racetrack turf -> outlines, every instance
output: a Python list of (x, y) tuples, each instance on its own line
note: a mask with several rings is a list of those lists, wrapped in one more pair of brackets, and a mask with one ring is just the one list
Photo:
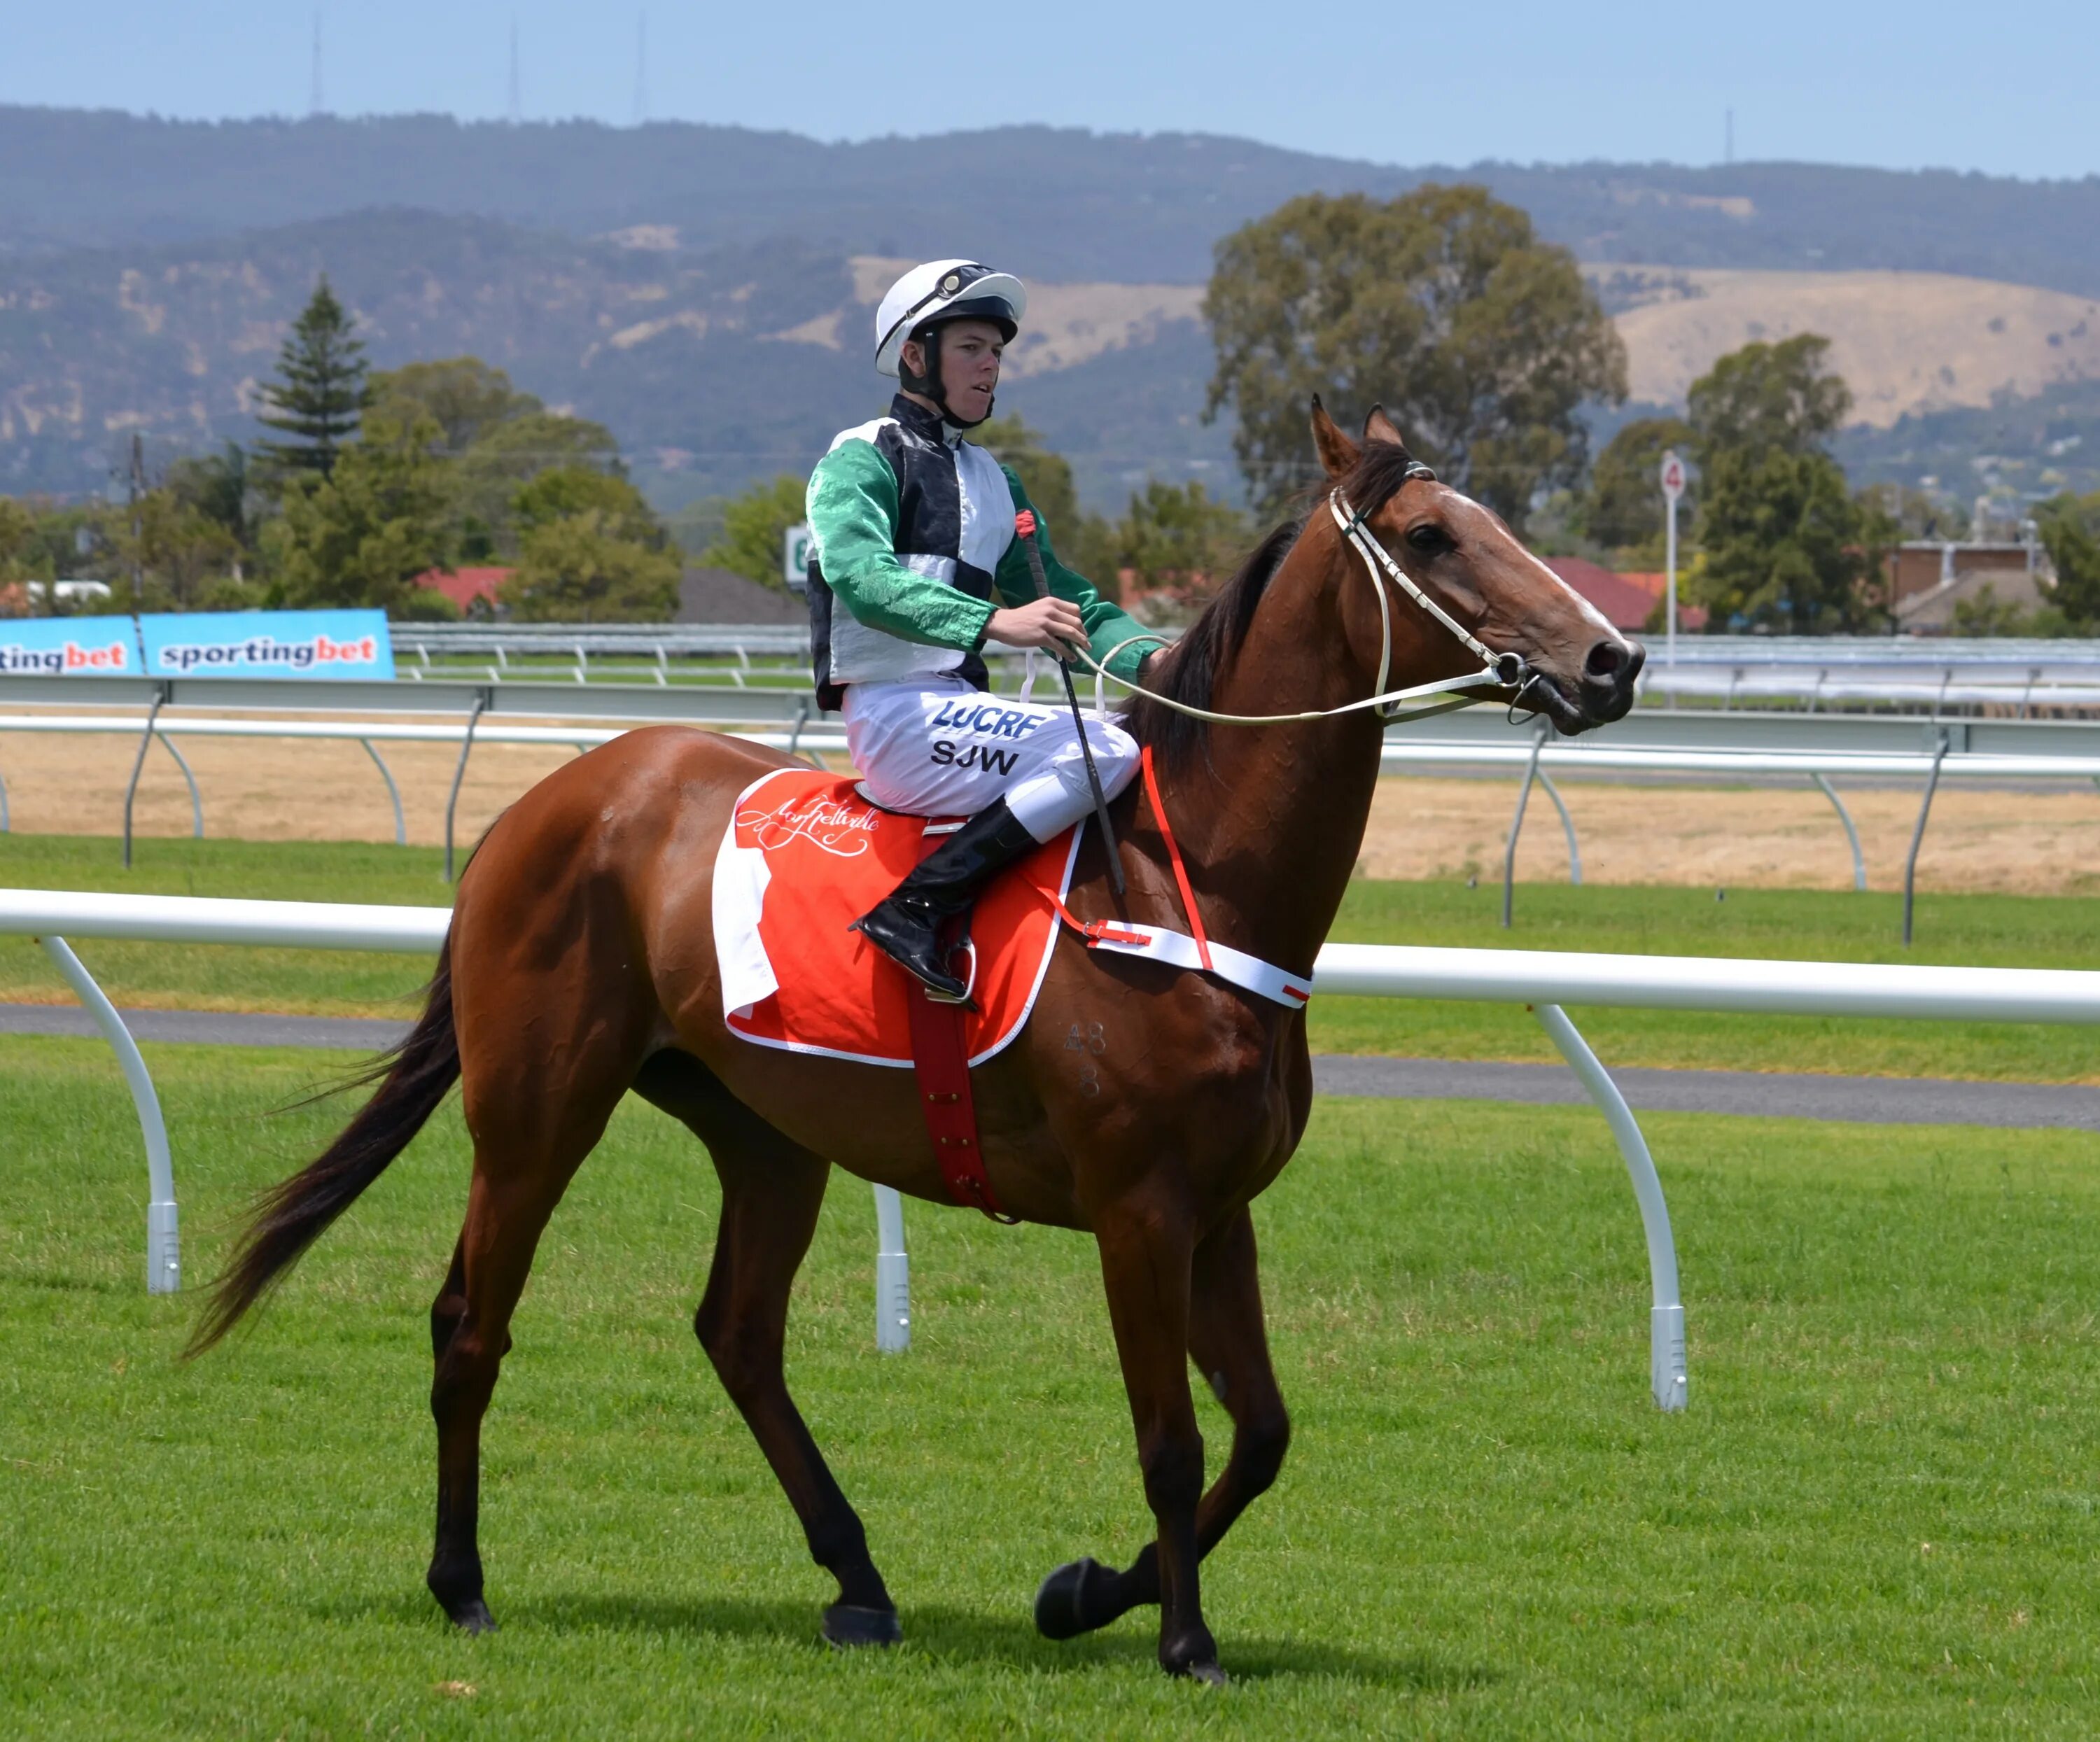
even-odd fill
[[(1542, 884), (1520, 888), (1515, 928), (1499, 928), (1499, 889), (1445, 882), (1363, 882), (1352, 884), (1334, 935), (1343, 942), (2078, 968), (2100, 968), (2100, 910), (2091, 898), (1955, 895), (1921, 897), (1916, 950), (1899, 948), (1899, 899), (1883, 894), (1816, 891), (1734, 891), (1718, 902), (1712, 889)], [(1710, 1016), (1694, 1012), (1577, 1010), (1576, 1020), (1608, 1065), (2066, 1082), (2100, 1082), (2100, 1033), (2070, 1026)], [(0, 885), (441, 905), (450, 897), (435, 849), (360, 845), (153, 840), (139, 843), (136, 870), (123, 871), (115, 841), (94, 837), (0, 836)], [(82, 956), (119, 1003), (174, 1008), (242, 1009), (399, 1017), (412, 1012), (429, 964), (415, 957), (83, 942)], [(1550, 1062), (1559, 1057), (1533, 1018), (1513, 1006), (1320, 998), (1312, 1005), (1310, 1034), (1315, 1052)], [(55, 971), (29, 940), (0, 938), (0, 1002), (68, 1000)]]
[[(1160, 1678), (1145, 1618), (1063, 1647), (1032, 1635), (1027, 1603), (1043, 1572), (1075, 1554), (1128, 1555), (1146, 1522), (1092, 1252), (1081, 1238), (913, 1206), (914, 1348), (888, 1359), (871, 1349), (873, 1219), (864, 1186), (836, 1181), (790, 1326), (790, 1382), (853, 1498), (902, 1609), (907, 1643), (891, 1654), (836, 1656), (813, 1643), (826, 1590), (774, 1481), (690, 1338), (717, 1197), (704, 1159), (677, 1127), (631, 1103), (579, 1177), (545, 1239), (486, 1436), (485, 1550), (501, 1634), (474, 1642), (451, 1633), (421, 1589), (431, 1495), (426, 1309), (458, 1223), (466, 1158), (451, 1107), (298, 1271), (249, 1336), (189, 1367), (172, 1362), (194, 1303), (142, 1292), (143, 1165), (115, 1067), (94, 1043), (20, 1039), (0, 1047), (8, 1166), (0, 1197), (0, 1734), (51, 1737), (955, 1735), (1933, 1736), (2090, 1734), (2100, 1687), (2100, 1490), (2093, 1468), (2100, 1184), (2089, 1136), (1654, 1116), (1646, 1122), (1676, 1218), (1688, 1310), (1692, 1409), (1666, 1418), (1647, 1396), (1648, 1292), (1639, 1221), (1604, 1124), (1587, 1109), (1325, 1100), (1299, 1158), (1258, 1206), (1271, 1333), (1298, 1435), (1282, 1480), (1206, 1566), (1207, 1606), (1235, 1685), (1209, 1694)], [(171, 1118), (192, 1279), (212, 1270), (234, 1205), (302, 1160), (345, 1114), (341, 1104), (260, 1118), (340, 1058), (165, 1047), (148, 1049)], [(1224, 1422), (1198, 1389), (1215, 1469)]]

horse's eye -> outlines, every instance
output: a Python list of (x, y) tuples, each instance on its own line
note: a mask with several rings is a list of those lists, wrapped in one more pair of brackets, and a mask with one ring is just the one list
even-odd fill
[(1412, 528), (1405, 536), (1411, 549), (1425, 555), (1440, 554), (1454, 548), (1452, 541), (1443, 528), (1434, 524), (1423, 524)]

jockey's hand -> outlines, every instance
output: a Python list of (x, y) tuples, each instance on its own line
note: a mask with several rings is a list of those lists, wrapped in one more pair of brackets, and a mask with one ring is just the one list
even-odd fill
[(1061, 597), (1048, 595), (1021, 606), (995, 610), (987, 625), (987, 638), (1024, 649), (1043, 649), (1063, 658), (1073, 649), (1090, 647), (1079, 607)]

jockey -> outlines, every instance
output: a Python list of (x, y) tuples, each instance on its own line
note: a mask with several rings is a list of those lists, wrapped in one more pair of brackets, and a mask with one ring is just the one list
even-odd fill
[[(1038, 599), (1015, 517), (1034, 508), (1016, 474), (964, 436), (990, 416), (1003, 349), (1016, 335), (1026, 299), (1019, 280), (969, 261), (945, 260), (915, 267), (889, 290), (877, 311), (876, 368), (901, 381), (887, 416), (839, 434), (809, 482), (806, 510), (813, 540), (808, 589), (818, 695), (823, 708), (841, 710), (864, 795), (884, 808), (911, 814), (968, 818), (854, 927), (936, 994), (960, 999), (967, 990), (942, 962), (938, 934), (992, 874), (1091, 813), (1092, 797), (1071, 712), (991, 695), (981, 650), (988, 639), (1024, 649), (1101, 648), (1114, 675), (1134, 679), (1149, 652), (1142, 628), (1058, 561), (1038, 513), (1037, 536), (1049, 593)], [(1138, 747), (1118, 726), (1096, 718), (1084, 728), (1105, 796), (1116, 796), (1137, 770)]]

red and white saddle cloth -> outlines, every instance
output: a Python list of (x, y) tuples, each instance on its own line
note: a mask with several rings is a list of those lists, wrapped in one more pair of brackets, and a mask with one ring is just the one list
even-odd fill
[[(726, 1020), (732, 1031), (759, 1044), (902, 1068), (913, 1064), (911, 999), (919, 988), (849, 924), (881, 901), (957, 822), (885, 812), (861, 796), (853, 779), (793, 767), (764, 775), (741, 794), (718, 851), (712, 890), (712, 916)], [(1313, 990), (1309, 980), (1206, 938), (1171, 834), (1167, 845), (1193, 935), (1123, 920), (1080, 922), (1064, 906), (1079, 844), (1077, 829), (1065, 831), (994, 880), (977, 899), (970, 923), (970, 983), (976, 1008), (961, 1011), (968, 1064), (980, 1065), (1009, 1044), (1030, 1017), (1062, 922), (1071, 925), (1091, 946), (1210, 974), (1290, 1008), (1303, 1008)], [(1149, 797), (1164, 822), (1148, 751), (1144, 770)]]

